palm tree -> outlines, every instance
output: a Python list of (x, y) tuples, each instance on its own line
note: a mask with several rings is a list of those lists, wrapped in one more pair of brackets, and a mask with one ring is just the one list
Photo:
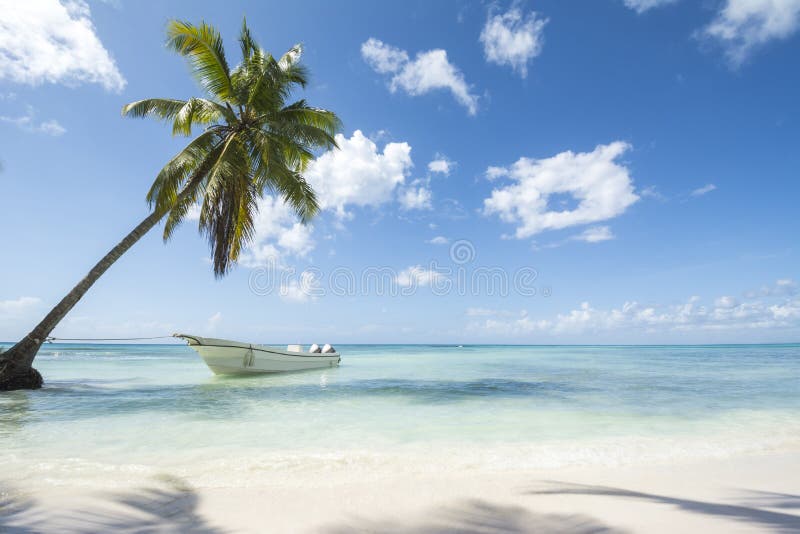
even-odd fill
[(28, 335), (2, 355), (0, 362), (0, 390), (40, 388), (43, 378), (32, 366), (36, 353), (55, 327), (108, 268), (152, 228), (166, 217), (163, 238), (168, 241), (193, 205), (200, 205), (199, 229), (209, 240), (215, 276), (222, 277), (229, 271), (252, 236), (258, 198), (267, 193), (281, 196), (293, 209), (302, 222), (306, 222), (320, 210), (314, 192), (302, 174), (315, 158), (314, 150), (337, 148), (334, 136), (342, 124), (333, 112), (308, 106), (305, 100), (290, 101), (294, 90), (307, 84), (308, 72), (300, 62), (301, 48), (298, 44), (277, 60), (255, 43), (245, 20), (239, 38), (243, 61), (232, 70), (228, 66), (220, 34), (215, 28), (202, 22), (198, 25), (172, 20), (167, 27), (167, 46), (188, 59), (193, 75), (207, 94), (207, 98), (141, 100), (124, 106), (121, 115), (132, 117), (152, 117), (171, 122), (173, 135), (191, 135), (194, 126), (202, 127), (203, 131), (162, 168), (146, 196), (152, 212), (90, 270), (88, 274), (60, 301)]

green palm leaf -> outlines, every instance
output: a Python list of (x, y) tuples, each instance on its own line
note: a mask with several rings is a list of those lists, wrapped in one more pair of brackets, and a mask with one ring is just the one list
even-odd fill
[(235, 118), (234, 114), (230, 112), (228, 108), (210, 100), (199, 98), (190, 98), (180, 110), (174, 115), (173, 122), (173, 135), (190, 135), (192, 126), (197, 125), (205, 125), (218, 122), (224, 118)]
[(246, 61), (250, 58), (254, 51), (260, 50), (252, 35), (244, 17), (239, 39), (243, 60)]
[(202, 163), (213, 164), (213, 160), (209, 163), (207, 158), (214, 153), (215, 145), (220, 144), (218, 134), (210, 130), (202, 134), (192, 141), (163, 167), (154, 181), (147, 195), (148, 202), (153, 206), (155, 211), (166, 212), (172, 208), (180, 192), (190, 176), (201, 168)]
[(319, 151), (336, 148), (335, 134), (341, 129), (341, 122), (333, 112), (309, 106), (304, 99), (288, 103), (290, 95), (308, 82), (308, 72), (301, 63), (302, 47), (298, 44), (277, 59), (258, 46), (245, 21), (238, 37), (243, 61), (232, 70), (228, 66), (219, 32), (205, 23), (195, 24), (172, 20), (167, 27), (167, 45), (188, 59), (193, 74), (207, 92), (207, 97), (194, 97), (186, 100), (148, 99), (131, 103), (123, 108), (122, 115), (132, 117), (150, 117), (171, 121), (173, 135), (191, 135), (195, 128), (205, 129), (164, 166), (152, 184), (147, 199), (155, 211), (166, 216), (163, 240), (169, 240), (194, 205), (200, 205), (198, 228), (210, 244), (214, 275), (222, 276), (229, 272), (253, 237), (259, 198), (266, 194), (274, 194), (290, 205), (300, 221), (306, 223), (321, 210), (315, 192), (302, 174)]
[(136, 118), (153, 117), (164, 120), (172, 120), (182, 107), (186, 105), (186, 101), (181, 100), (154, 98), (137, 101), (123, 106), (122, 111), (122, 116)]
[(233, 91), (228, 64), (226, 60), (221, 36), (215, 28), (202, 22), (196, 26), (188, 22), (172, 20), (167, 24), (167, 46), (189, 59), (195, 77), (202, 86), (213, 95), (227, 102), (233, 96)]

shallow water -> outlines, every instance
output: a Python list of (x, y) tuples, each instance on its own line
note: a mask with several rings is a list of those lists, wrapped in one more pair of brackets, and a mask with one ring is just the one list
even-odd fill
[(400, 469), (430, 471), (443, 468), (488, 471), (595, 464), (612, 465), (800, 449), (800, 345), (684, 346), (366, 346), (337, 346), (343, 356), (340, 368), (239, 378), (214, 376), (189, 347), (178, 345), (75, 345), (46, 344), (35, 362), (47, 381), (43, 391), (0, 394), (0, 461), (4, 467), (3, 482), (16, 485), (35, 484), (126, 485), (166, 472), (202, 486), (257, 485), (265, 473), (289, 471), (299, 476), (340, 469), (373, 474)]

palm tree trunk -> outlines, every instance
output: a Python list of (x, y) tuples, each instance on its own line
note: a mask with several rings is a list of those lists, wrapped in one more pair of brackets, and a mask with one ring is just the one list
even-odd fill
[[(42, 386), (43, 380), (40, 373), (31, 366), (39, 349), (51, 332), (100, 277), (127, 251), (161, 220), (167, 212), (155, 211), (148, 216), (98, 262), (89, 272), (45, 317), (31, 332), (7, 351), (0, 354), (0, 391), (23, 389), (37, 389)], [(178, 196), (176, 200), (176, 204), (185, 198), (198, 178), (199, 171)]]
[(27, 389), (38, 389), (43, 383), (42, 376), (31, 366), (40, 347), (55, 327), (67, 314), (92, 286), (112, 265), (118, 259), (160, 221), (164, 213), (153, 212), (138, 225), (100, 260), (89, 272), (44, 318), (31, 332), (11, 348), (0, 356), (0, 390)]

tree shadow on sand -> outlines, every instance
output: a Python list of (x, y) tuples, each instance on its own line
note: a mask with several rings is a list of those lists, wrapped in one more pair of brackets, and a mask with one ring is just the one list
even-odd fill
[(530, 495), (584, 495), (603, 496), (646, 501), (673, 506), (688, 512), (748, 523), (775, 532), (800, 532), (800, 516), (781, 512), (772, 511), (764, 508), (784, 508), (800, 506), (800, 497), (793, 495), (750, 492), (753, 496), (762, 498), (757, 505), (751, 500), (745, 505), (701, 501), (611, 487), (577, 484), (554, 481), (548, 481), (545, 488), (526, 491)]
[(18, 534), (49, 532), (95, 533), (100, 532), (134, 533), (185, 532), (205, 534), (220, 534), (227, 532), (210, 525), (198, 512), (198, 495), (178, 479), (164, 476), (161, 486), (133, 491), (113, 494), (95, 507), (83, 510), (52, 511), (29, 497), (15, 496), (9, 491), (0, 491), (0, 532)]
[(792, 510), (796, 510), (800, 511), (800, 495), (763, 491), (743, 490), (741, 501), (747, 505), (759, 508), (771, 508)]
[(430, 515), (415, 522), (388, 519), (384, 520), (355, 519), (320, 530), (326, 534), (344, 534), (370, 532), (392, 534), (444, 534), (448, 533), (471, 534), (552, 534), (559, 533), (582, 534), (619, 534), (625, 531), (609, 527), (588, 516), (573, 514), (537, 514), (519, 506), (502, 506), (485, 501), (472, 499), (432, 511)]

